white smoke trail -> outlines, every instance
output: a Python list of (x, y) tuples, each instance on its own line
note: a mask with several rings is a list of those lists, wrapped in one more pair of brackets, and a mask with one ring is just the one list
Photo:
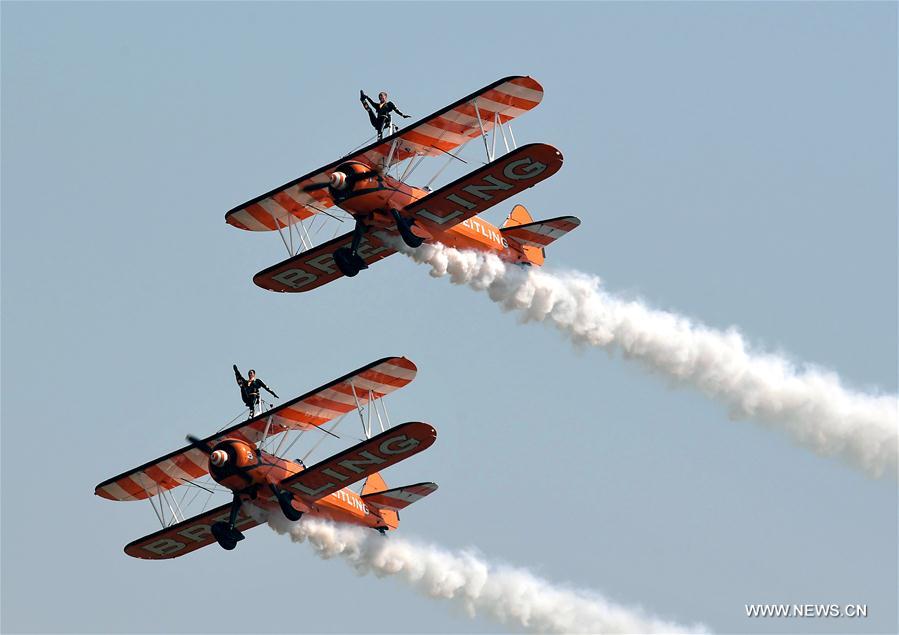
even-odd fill
[(807, 366), (799, 369), (782, 356), (753, 352), (737, 330), (717, 331), (670, 312), (654, 310), (639, 302), (620, 299), (603, 290), (598, 277), (577, 273), (552, 273), (536, 268), (523, 268), (505, 263), (495, 255), (474, 251), (461, 251), (438, 244), (426, 244), (414, 251), (402, 250), (417, 262), (430, 265), (432, 277), (449, 276), (451, 281), (486, 293), (505, 310), (517, 311), (524, 321), (549, 322), (577, 343), (618, 350), (681, 383), (690, 384), (727, 405), (733, 418), (748, 418), (775, 425), (789, 433), (798, 444), (825, 456), (837, 455), (876, 479), (886, 473), (896, 476), (899, 451), (899, 401), (895, 395), (866, 395), (843, 387), (837, 374)]
[(541, 633), (660, 633), (707, 632), (703, 625), (687, 627), (648, 616), (643, 611), (617, 605), (594, 593), (560, 588), (524, 570), (488, 563), (470, 551), (454, 552), (392, 536), (386, 539), (370, 530), (348, 525), (338, 525), (318, 519), (306, 519), (292, 524), (280, 514), (274, 513), (269, 516), (269, 525), (281, 534), (289, 534), (294, 542), (308, 542), (320, 557), (327, 559), (339, 556), (345, 560), (361, 575), (372, 573), (379, 577), (398, 576), (429, 597), (457, 601), (471, 617), (480, 614), (510, 625)]

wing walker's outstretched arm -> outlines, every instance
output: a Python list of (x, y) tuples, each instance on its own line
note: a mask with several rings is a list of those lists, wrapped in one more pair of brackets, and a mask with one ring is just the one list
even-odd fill
[(261, 380), (256, 380), (258, 381), (260, 386), (270, 393), (273, 397), (278, 398), (279, 398), (277, 394), (272, 390), (260, 379)]

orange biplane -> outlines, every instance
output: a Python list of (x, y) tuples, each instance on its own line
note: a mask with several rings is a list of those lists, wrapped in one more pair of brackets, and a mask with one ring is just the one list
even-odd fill
[[(426, 482), (389, 490), (379, 472), (429, 447), (436, 439), (436, 430), (426, 423), (412, 422), (390, 427), (382, 397), (410, 383), (416, 374), (416, 366), (406, 358), (392, 357), (378, 360), (306, 394), (206, 438), (188, 437), (190, 445), (96, 485), (95, 494), (108, 499), (129, 501), (149, 499), (163, 529), (128, 544), (124, 553), (141, 559), (167, 559), (181, 556), (215, 542), (228, 551), (244, 538), (243, 531), (264, 522), (264, 511), (278, 511), (293, 522), (305, 514), (372, 528), (384, 532), (398, 527), (400, 510), (437, 490), (437, 484)], [(366, 440), (307, 468), (301, 459), (291, 461), (278, 457), (292, 432), (294, 437), (283, 451), (287, 453), (304, 431), (316, 429), (331, 434), (342, 417), (355, 409), (360, 413)], [(209, 493), (202, 512), (187, 519), (183, 510), (205, 492)], [(231, 494), (231, 502), (209, 510), (204, 510), (216, 489)], [(358, 494), (347, 488), (365, 478), (365, 483)], [(382, 432), (371, 437), (373, 416)], [(188, 486), (179, 498), (170, 491), (179, 486)], [(320, 427), (333, 420), (330, 430)]]
[[(278, 231), (291, 257), (256, 274), (253, 281), (262, 288), (283, 292), (305, 292), (343, 276), (353, 276), (373, 263), (395, 253), (400, 239), (412, 249), (429, 240), (453, 247), (494, 251), (509, 262), (538, 265), (543, 263), (545, 246), (580, 225), (577, 217), (567, 216), (534, 222), (523, 206), (516, 206), (501, 229), (475, 216), (558, 172), (562, 163), (562, 153), (547, 144), (532, 144), (516, 147), (510, 120), (538, 105), (544, 93), (540, 84), (528, 76), (511, 76), (499, 80), (400, 131), (230, 210), (225, 217), (228, 224), (248, 231)], [(465, 161), (453, 153), (476, 137), (483, 137), (488, 163), (434, 192), (429, 186), (453, 160)], [(328, 209), (336, 206), (348, 213), (355, 224), (353, 231), (314, 247), (304, 220), (324, 215), (343, 221)], [(405, 181), (426, 157), (447, 156), (446, 163), (423, 188), (411, 186)], [(497, 132), (501, 137), (507, 153), (496, 157)], [(298, 249), (294, 250), (294, 230)], [(399, 166), (407, 162), (401, 174)]]

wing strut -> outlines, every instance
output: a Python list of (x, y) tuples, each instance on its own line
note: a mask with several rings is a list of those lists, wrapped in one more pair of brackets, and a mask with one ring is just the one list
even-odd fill
[(494, 157), (491, 153), (487, 140), (487, 135), (483, 125), (483, 123), (478, 106), (476, 98), (471, 102), (474, 108), (482, 138), (484, 142), (486, 154), (487, 154), (488, 163), (493, 161)]

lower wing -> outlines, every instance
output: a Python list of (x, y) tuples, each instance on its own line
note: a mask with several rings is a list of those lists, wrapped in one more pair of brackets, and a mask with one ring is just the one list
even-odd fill
[[(274, 265), (256, 274), (253, 279), (255, 285), (268, 290), (282, 292), (305, 292), (319, 287), (343, 276), (334, 261), (334, 252), (343, 247), (349, 248), (352, 241), (352, 231)], [(364, 236), (357, 250), (358, 254), (368, 266), (396, 252), (378, 239), (376, 231), (372, 236), (374, 240)]]
[[(129, 543), (125, 548), (125, 554), (142, 559), (169, 559), (179, 557), (216, 542), (211, 530), (212, 525), (216, 522), (228, 522), (231, 503), (223, 505)], [(235, 528), (242, 531), (256, 526), (261, 523), (240, 510)]]
[(307, 469), (280, 482), (280, 487), (310, 502), (317, 500), (346, 487), (428, 448), (436, 440), (436, 430), (428, 424), (419, 422), (410, 422), (395, 426), (365, 441), (326, 459)]

